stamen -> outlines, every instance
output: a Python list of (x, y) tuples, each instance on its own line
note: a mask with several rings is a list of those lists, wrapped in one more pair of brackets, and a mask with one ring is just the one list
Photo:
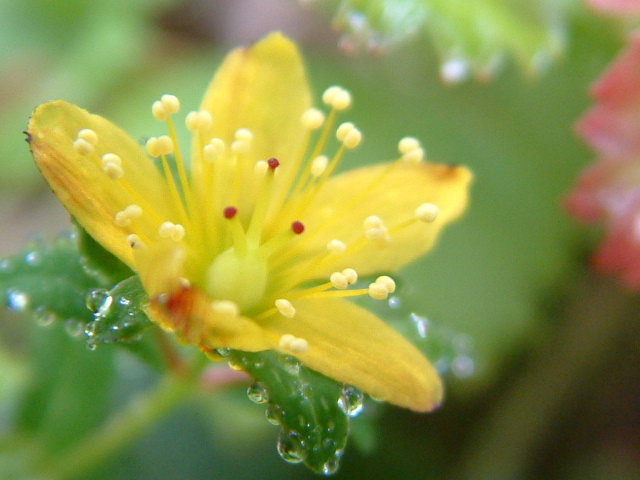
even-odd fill
[(223, 154), (225, 150), (225, 146), (224, 141), (219, 138), (212, 138), (208, 144), (203, 148), (204, 154), (204, 158), (209, 162), (214, 162)]
[(113, 163), (118, 166), (122, 166), (122, 162), (121, 157), (113, 153), (107, 153), (102, 156), (102, 160), (103, 166), (107, 166), (105, 165), (109, 163)]
[(342, 290), (346, 289), (349, 285), (347, 277), (341, 272), (333, 272), (330, 277), (330, 281), (334, 288)]
[(180, 108), (180, 101), (175, 95), (165, 94), (161, 96), (161, 101), (165, 108), (165, 111), (170, 115), (174, 114), (178, 112)]
[(322, 100), (326, 105), (331, 106), (332, 106), (333, 100), (337, 94), (341, 91), (342, 91), (342, 87), (338, 86), (332, 86), (327, 88), (324, 92), (322, 96)]
[(214, 300), (211, 304), (211, 309), (213, 310), (214, 314), (221, 317), (225, 320), (234, 320), (240, 316), (240, 310), (238, 306), (235, 302), (227, 300)]
[(83, 138), (77, 138), (73, 143), (73, 148), (79, 153), (84, 156), (88, 156), (92, 155), (95, 151), (94, 146), (88, 141)]
[(295, 318), (296, 311), (291, 302), (285, 299), (278, 299), (275, 301), (275, 305), (279, 312), (281, 314), (287, 318)]
[(325, 120), (325, 116), (323, 112), (315, 108), (310, 108), (304, 112), (301, 118), (301, 122), (304, 127), (309, 130), (315, 130), (321, 127)]
[(327, 243), (327, 248), (331, 253), (336, 254), (342, 254), (346, 251), (347, 247), (345, 243), (339, 240), (335, 239), (332, 240)]
[(346, 278), (348, 282), (350, 285), (355, 284), (358, 280), (358, 276), (357, 271), (351, 268), (348, 268), (344, 270), (343, 269), (342, 273)]
[(290, 334), (286, 334), (281, 337), (279, 344), (279, 347), (284, 350), (287, 350), (295, 354), (302, 354), (309, 350), (309, 344), (305, 339), (296, 337)]
[(437, 205), (430, 203), (424, 203), (418, 207), (415, 211), (415, 217), (419, 220), (428, 223), (435, 221), (438, 216), (439, 212), (439, 208)]
[(253, 138), (253, 135), (251, 131), (245, 128), (241, 128), (235, 132), (235, 139), (231, 146), (232, 151), (236, 153), (246, 153), (250, 150)]
[(266, 173), (269, 168), (269, 166), (267, 162), (263, 160), (259, 160), (255, 165), (254, 167), (254, 171), (257, 177), (262, 178)]
[(118, 180), (122, 178), (124, 174), (122, 167), (117, 163), (112, 161), (108, 161), (103, 164), (103, 171), (110, 179), (114, 180)]
[(117, 226), (124, 227), (128, 226), (134, 220), (142, 215), (142, 208), (135, 204), (127, 206), (123, 211), (118, 212), (115, 216), (115, 222)]
[(187, 127), (190, 131), (206, 130), (212, 126), (213, 122), (213, 118), (211, 114), (206, 110), (201, 110), (199, 111), (193, 111), (188, 114), (185, 119), (185, 123)]
[(144, 248), (146, 245), (142, 241), (138, 235), (134, 234), (129, 234), (131, 235), (128, 235), (126, 240), (133, 249)]
[(182, 240), (185, 235), (185, 231), (184, 227), (180, 224), (175, 224), (171, 222), (163, 222), (159, 228), (159, 235), (161, 238), (173, 240), (177, 242)]
[(168, 136), (161, 136), (159, 137), (152, 137), (147, 141), (146, 146), (147, 151), (150, 156), (156, 158), (164, 156), (173, 153), (174, 149), (174, 145), (172, 139)]
[(344, 142), (344, 140), (346, 136), (349, 132), (355, 128), (355, 125), (351, 122), (345, 122), (341, 124), (340, 124), (336, 130), (336, 137), (340, 142)]
[(92, 129), (87, 128), (80, 130), (77, 135), (77, 138), (82, 139), (94, 146), (96, 145), (98, 141), (98, 137), (96, 133)]
[(267, 163), (269, 167), (272, 171), (275, 171), (280, 164), (279, 160), (273, 157), (267, 161)]
[(398, 149), (402, 156), (402, 160), (406, 162), (415, 164), (419, 163), (423, 160), (424, 156), (424, 151), (420, 144), (419, 140), (413, 137), (405, 137), (399, 141), (398, 145)]
[(332, 107), (339, 111), (345, 110), (350, 107), (352, 100), (351, 94), (346, 90), (342, 89), (334, 95), (331, 103)]
[(316, 178), (321, 176), (325, 172), (328, 165), (329, 161), (327, 157), (323, 155), (313, 158), (311, 169), (311, 174)]
[(369, 295), (373, 298), (379, 300), (383, 300), (387, 298), (389, 294), (395, 292), (396, 286), (394, 280), (387, 276), (379, 276), (375, 282), (369, 285)]

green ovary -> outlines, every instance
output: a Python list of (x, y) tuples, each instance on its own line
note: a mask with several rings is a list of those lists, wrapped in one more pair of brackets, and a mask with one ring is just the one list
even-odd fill
[(238, 306), (241, 312), (245, 313), (258, 305), (263, 299), (267, 283), (268, 269), (266, 259), (262, 258), (258, 250), (248, 250), (244, 252), (237, 252), (235, 248), (230, 248), (215, 258), (208, 270), (206, 280), (206, 291), (213, 298), (217, 300), (227, 300), (235, 302)]

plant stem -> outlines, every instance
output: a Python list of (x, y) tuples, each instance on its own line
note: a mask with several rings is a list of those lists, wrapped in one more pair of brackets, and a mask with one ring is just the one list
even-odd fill
[(75, 478), (92, 467), (104, 462), (113, 454), (128, 445), (162, 417), (192, 395), (196, 390), (199, 375), (192, 374), (179, 376), (173, 375), (164, 377), (152, 391), (145, 392), (136, 397), (122, 410), (117, 412), (98, 430), (82, 440), (66, 453), (58, 454), (39, 463), (36, 469), (39, 473), (33, 477), (49, 480), (63, 480)]

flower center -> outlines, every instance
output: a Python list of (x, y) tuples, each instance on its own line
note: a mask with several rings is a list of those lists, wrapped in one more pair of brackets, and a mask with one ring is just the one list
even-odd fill
[(264, 296), (268, 274), (267, 261), (258, 249), (248, 249), (241, 252), (233, 246), (217, 256), (207, 271), (205, 289), (212, 298), (217, 299), (229, 300), (235, 302), (241, 311), (245, 312), (257, 306)]

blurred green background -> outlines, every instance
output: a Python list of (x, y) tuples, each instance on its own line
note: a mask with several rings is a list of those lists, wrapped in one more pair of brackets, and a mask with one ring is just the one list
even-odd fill
[[(41, 102), (63, 98), (109, 118), (137, 138), (155, 134), (159, 128), (149, 113), (151, 103), (164, 92), (178, 95), (186, 109), (195, 109), (223, 54), (232, 46), (253, 41), (273, 30), (283, 30), (302, 45), (315, 92), (337, 83), (352, 91), (355, 103), (348, 116), (364, 131), (365, 142), (344, 168), (394, 158), (397, 140), (407, 134), (421, 138), (430, 160), (468, 165), (476, 174), (467, 216), (447, 230), (434, 252), (401, 273), (400, 307), (386, 312), (409, 329), (411, 312), (430, 319), (446, 342), (467, 353), (464, 364), (450, 364), (445, 375), (448, 399), (437, 413), (420, 415), (371, 403), (353, 423), (354, 434), (336, 478), (353, 479), (635, 479), (640, 477), (640, 332), (638, 296), (588, 272), (588, 257), (598, 233), (575, 224), (560, 206), (579, 171), (595, 157), (573, 132), (573, 123), (589, 106), (588, 88), (624, 45), (623, 26), (585, 11), (578, 2), (563, 1), (562, 17), (554, 17), (553, 50), (546, 69), (524, 68), (522, 59), (509, 54), (491, 77), (447, 85), (441, 78), (442, 51), (428, 26), (409, 35), (389, 27), (398, 36), (384, 48), (361, 48), (357, 41), (371, 39), (371, 30), (345, 29), (338, 15), (345, 2), (250, 1), (96, 0), (0, 0), (0, 213), (4, 227), (0, 232), (0, 256), (21, 251), (31, 233), (41, 232), (49, 239), (70, 222), (36, 171), (23, 136), (30, 111)], [(81, 478), (160, 480), (315, 478), (313, 472), (282, 462), (275, 450), (276, 429), (265, 421), (264, 410), (248, 401), (243, 386), (203, 394), (168, 417), (123, 452)], [(82, 417), (100, 414), (95, 401), (117, 411), (120, 402), (151, 384), (155, 375), (121, 350), (114, 356), (107, 345), (89, 353), (80, 339), (36, 326), (30, 318), (3, 311), (0, 328), (0, 458), (5, 466), (16, 452), (5, 441), (17, 405), (36, 374), (46, 375), (51, 390), (68, 389), (68, 396), (87, 395), (74, 414)], [(93, 398), (85, 380), (102, 376), (110, 396)], [(101, 419), (92, 418), (67, 433), (74, 437)], [(104, 355), (116, 364), (114, 370), (103, 368)], [(60, 409), (69, 406), (61, 394)]]

